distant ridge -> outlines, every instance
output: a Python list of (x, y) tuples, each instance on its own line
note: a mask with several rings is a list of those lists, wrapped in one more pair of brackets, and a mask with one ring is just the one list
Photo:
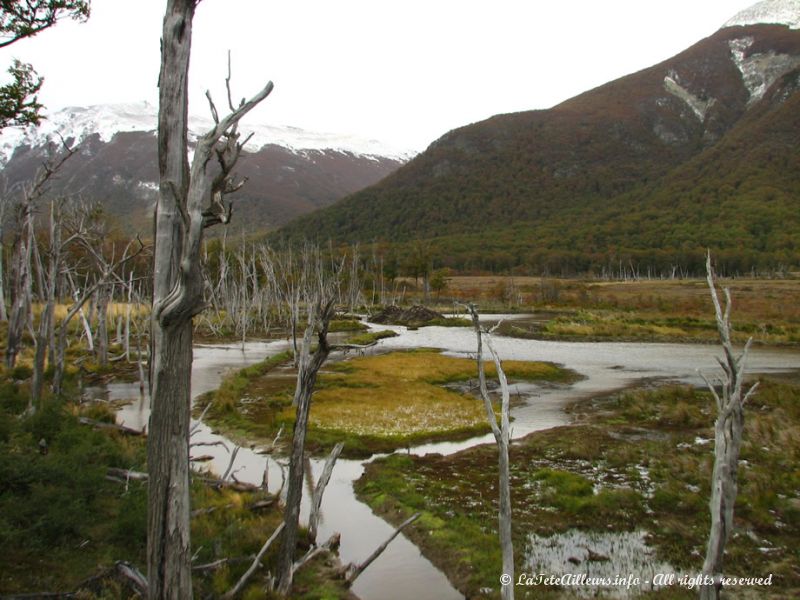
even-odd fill
[[(31, 178), (50, 147), (61, 148), (61, 138), (79, 148), (79, 154), (69, 161), (54, 184), (55, 193), (77, 194), (100, 201), (111, 216), (117, 217), (122, 226), (132, 231), (149, 233), (158, 185), (156, 146), (157, 107), (145, 102), (68, 108), (49, 114), (39, 127), (5, 129), (0, 135), (0, 165), (9, 184)], [(240, 126), (240, 133), (253, 136), (246, 145), (239, 166), (239, 175), (248, 178), (248, 184), (234, 196), (234, 228), (255, 232), (276, 227), (299, 215), (325, 206), (346, 195), (376, 182), (406, 162), (414, 153), (393, 149), (376, 141), (352, 136), (308, 132), (298, 128), (256, 124), (245, 121)], [(213, 124), (209, 118), (190, 117), (190, 145)]]

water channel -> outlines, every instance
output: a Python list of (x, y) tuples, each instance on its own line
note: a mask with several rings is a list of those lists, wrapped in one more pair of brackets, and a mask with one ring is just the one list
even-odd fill
[[(719, 348), (711, 345), (533, 341), (496, 336), (494, 345), (503, 360), (542, 360), (558, 363), (581, 374), (584, 378), (572, 384), (554, 385), (518, 384), (511, 391), (522, 400), (512, 411), (514, 438), (569, 422), (563, 408), (573, 401), (618, 390), (644, 380), (659, 380), (701, 384), (697, 369), (714, 374)], [(355, 583), (353, 592), (364, 600), (449, 600), (463, 597), (408, 539), (401, 534)], [(340, 556), (343, 563), (363, 561), (394, 529), (355, 498), (352, 485), (362, 474), (364, 461), (339, 459), (323, 500), (319, 538), (324, 540), (334, 532), (341, 532)], [(287, 348), (286, 341), (225, 345), (195, 347), (192, 380), (193, 397), (215, 389), (226, 372), (262, 360)], [(456, 356), (470, 356), (475, 350), (474, 332), (467, 328), (427, 327), (412, 331), (399, 327), (369, 325), (373, 328), (393, 329), (400, 335), (380, 341), (379, 349), (434, 347)], [(91, 389), (86, 392), (112, 400), (134, 400), (118, 412), (117, 421), (130, 427), (144, 428), (149, 417), (148, 398), (139, 398), (138, 384), (111, 384), (103, 389)], [(260, 485), (264, 472), (268, 468), (270, 491), (277, 491), (281, 481), (281, 470), (273, 461), (253, 447), (240, 449), (234, 467), (235, 478)], [(762, 373), (792, 371), (800, 368), (800, 351), (756, 348), (749, 354), (748, 371)], [(224, 442), (226, 446), (202, 446), (192, 453), (213, 455), (213, 460), (205, 464), (220, 473), (226, 468), (233, 443), (212, 431), (205, 423), (199, 423), (191, 442)], [(450, 454), (478, 444), (490, 442), (492, 436), (480, 436), (465, 441), (424, 444), (404, 450), (418, 455), (433, 453)], [(309, 464), (315, 480), (320, 476), (323, 460), (312, 459)], [(307, 515), (309, 492), (305, 489), (303, 515)]]

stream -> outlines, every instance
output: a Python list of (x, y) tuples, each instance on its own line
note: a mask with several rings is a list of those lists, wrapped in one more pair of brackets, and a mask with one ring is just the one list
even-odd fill
[[(496, 336), (492, 341), (502, 360), (540, 360), (558, 363), (579, 373), (584, 378), (572, 384), (512, 384), (512, 393), (522, 401), (512, 409), (514, 437), (569, 423), (564, 407), (573, 401), (618, 390), (644, 380), (656, 380), (703, 384), (697, 369), (712, 375), (719, 368), (715, 358), (721, 350), (715, 345), (536, 341)], [(325, 493), (321, 512), (318, 539), (325, 540), (334, 532), (341, 533), (340, 558), (344, 564), (362, 561), (394, 531), (393, 527), (372, 513), (370, 508), (355, 498), (352, 483), (362, 475), (364, 461), (339, 459)], [(449, 600), (463, 597), (402, 533), (356, 581), (352, 591), (363, 600)], [(287, 349), (286, 341), (238, 344), (195, 347), (192, 380), (192, 398), (217, 388), (225, 372), (246, 366)], [(399, 336), (379, 341), (379, 349), (435, 347), (455, 356), (472, 356), (475, 350), (475, 333), (469, 328), (426, 327), (412, 331), (400, 326), (370, 325), (371, 329), (393, 329)], [(118, 411), (117, 422), (140, 430), (146, 426), (149, 416), (149, 398), (139, 396), (138, 384), (110, 384), (101, 388), (86, 388), (85, 396), (110, 400), (134, 400)], [(232, 471), (240, 481), (260, 484), (266, 467), (271, 491), (277, 491), (281, 484), (281, 469), (272, 460), (250, 448), (241, 448)], [(796, 350), (755, 348), (750, 351), (747, 372), (765, 373), (793, 371), (800, 368), (800, 353)], [(212, 455), (214, 460), (203, 464), (221, 474), (227, 466), (233, 443), (212, 431), (205, 423), (199, 423), (191, 442), (224, 442), (229, 450), (219, 446), (201, 446), (192, 455)], [(431, 453), (451, 454), (478, 444), (494, 442), (490, 434), (462, 441), (422, 444), (403, 451), (419, 455)], [(322, 470), (324, 459), (310, 459), (310, 470), (316, 482)], [(307, 519), (309, 486), (304, 491), (301, 519)], [(488, 315), (486, 320), (498, 320), (498, 315)]]

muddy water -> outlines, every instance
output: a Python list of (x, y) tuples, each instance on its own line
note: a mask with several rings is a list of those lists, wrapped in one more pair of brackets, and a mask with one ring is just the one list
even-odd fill
[[(715, 372), (717, 348), (713, 346), (674, 344), (547, 342), (496, 337), (493, 344), (503, 359), (553, 361), (578, 372), (585, 378), (571, 385), (519, 385), (511, 392), (519, 396), (520, 402), (513, 410), (513, 436), (519, 437), (534, 431), (568, 423), (563, 407), (574, 400), (623, 388), (643, 379), (656, 379), (700, 383), (697, 368), (708, 373)], [(401, 534), (355, 583), (354, 592), (365, 600), (390, 600), (412, 598), (416, 600), (445, 600), (462, 597), (414, 545)], [(324, 539), (335, 531), (342, 534), (340, 552), (343, 562), (361, 562), (394, 530), (354, 496), (352, 484), (363, 472), (362, 462), (341, 459), (337, 463), (323, 502), (319, 536)], [(285, 342), (248, 343), (243, 351), (240, 345), (201, 346), (196, 348), (192, 382), (194, 396), (216, 388), (226, 371), (248, 365), (285, 349)], [(403, 327), (390, 327), (401, 335), (380, 341), (382, 348), (436, 347), (456, 356), (470, 356), (475, 348), (474, 334), (470, 329), (430, 327), (410, 332)], [(281, 468), (254, 448), (241, 448), (233, 471), (239, 480), (260, 484), (266, 468), (270, 490), (275, 491), (281, 486)], [(112, 399), (137, 399), (118, 412), (118, 421), (132, 427), (143, 428), (149, 417), (148, 398), (138, 398), (138, 385), (118, 384), (86, 392)], [(748, 363), (752, 372), (775, 372), (800, 369), (800, 352), (756, 349), (752, 352)], [(191, 442), (196, 443), (224, 442), (225, 446), (198, 446), (193, 448), (192, 455), (211, 455), (215, 458), (208, 465), (217, 472), (225, 471), (233, 444), (200, 422)], [(487, 435), (456, 443), (424, 444), (408, 450), (415, 454), (439, 453), (448, 454), (491, 440)], [(309, 460), (308, 469), (316, 481), (322, 469), (322, 460)], [(307, 514), (308, 506), (304, 503), (303, 514)], [(310, 496), (306, 488), (303, 501)]]

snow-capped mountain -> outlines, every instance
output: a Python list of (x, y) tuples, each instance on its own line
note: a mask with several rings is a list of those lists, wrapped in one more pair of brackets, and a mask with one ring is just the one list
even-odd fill
[(786, 25), (792, 29), (800, 29), (800, 0), (763, 0), (741, 11), (723, 25), (723, 28), (738, 26), (744, 26), (760, 24), (773, 24)]
[[(91, 135), (97, 135), (102, 142), (108, 142), (119, 132), (145, 132), (155, 134), (157, 123), (157, 107), (147, 102), (139, 102), (82, 107), (69, 107), (49, 114), (39, 127), (19, 128), (10, 128), (0, 133), (0, 160), (4, 165), (18, 146), (24, 145), (32, 147), (45, 145), (49, 141), (59, 142), (58, 136), (78, 144)], [(298, 153), (311, 150), (323, 150), (345, 152), (360, 156), (370, 156), (394, 159), (405, 162), (413, 156), (414, 152), (392, 148), (376, 140), (349, 135), (310, 132), (296, 127), (255, 124), (246, 121), (239, 126), (242, 132), (252, 136), (245, 149), (252, 153), (268, 145), (277, 145)], [(190, 138), (196, 138), (213, 127), (212, 119), (191, 115), (189, 120)]]
[[(109, 213), (116, 216), (129, 228), (139, 229), (148, 228), (157, 188), (156, 130), (157, 109), (153, 104), (137, 103), (68, 108), (49, 114), (39, 127), (8, 128), (0, 132), (0, 167), (8, 184), (32, 178), (46, 153), (61, 146), (61, 139), (80, 150), (64, 166), (54, 187), (56, 193), (76, 193), (102, 201)], [(297, 216), (324, 206), (380, 180), (411, 158), (413, 153), (390, 148), (376, 141), (353, 136), (315, 133), (292, 127), (253, 124), (245, 120), (239, 127), (244, 135), (253, 134), (246, 146), (238, 166), (239, 176), (248, 178), (248, 184), (234, 197), (240, 218), (237, 223), (251, 230), (278, 226)], [(210, 118), (190, 117), (190, 144), (213, 126)]]

